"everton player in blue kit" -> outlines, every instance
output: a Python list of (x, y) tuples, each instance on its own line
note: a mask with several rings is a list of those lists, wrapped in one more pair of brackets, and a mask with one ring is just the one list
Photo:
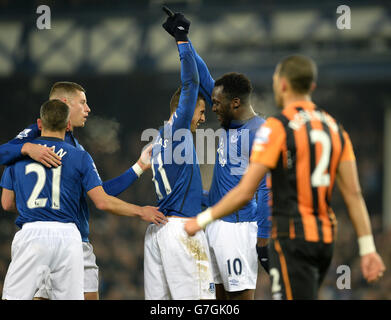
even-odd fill
[(4, 282), (3, 299), (32, 299), (38, 290), (45, 289), (49, 299), (84, 299), (84, 266), (82, 244), (80, 232), (82, 217), (79, 208), (79, 199), (85, 191), (99, 209), (125, 216), (139, 216), (148, 221), (160, 221), (162, 214), (152, 207), (138, 207), (108, 195), (103, 190), (101, 180), (92, 159), (89, 154), (64, 142), (65, 130), (70, 127), (69, 117), (70, 111), (68, 106), (59, 100), (50, 100), (42, 105), (38, 125), (42, 131), (42, 136), (31, 142), (47, 146), (61, 158), (63, 165), (49, 169), (29, 158), (22, 159), (7, 168), (2, 177), (1, 186), (3, 187), (2, 202), (4, 209), (19, 212), (16, 223), (21, 229), (15, 236), (12, 246), (12, 259)]
[[(40, 130), (36, 124), (32, 124), (17, 135), (14, 139), (7, 143), (0, 146), (0, 164), (8, 165), (26, 156), (28, 156), (48, 167), (57, 167), (61, 162), (59, 158), (50, 148), (36, 144), (31, 143), (35, 138), (40, 136)], [(70, 116), (71, 128), (66, 133), (64, 141), (79, 149), (84, 150), (73, 134), (73, 129), (79, 127), (83, 127), (87, 119), (90, 109), (87, 103), (85, 89), (77, 83), (63, 81), (55, 83), (50, 90), (49, 99), (58, 99), (66, 103), (70, 108), (71, 112)], [(80, 230), (83, 242), (83, 248), (85, 263), (85, 299), (98, 299), (98, 268), (92, 246), (88, 239), (89, 231), (89, 212), (86, 199), (86, 194), (83, 193), (80, 200), (81, 219), (80, 222)], [(110, 180), (103, 183), (104, 190), (110, 195), (115, 196), (119, 194), (127, 188), (151, 165), (146, 162), (150, 159), (147, 148), (135, 165), (118, 177)]]
[(152, 154), (152, 168), (159, 209), (168, 217), (168, 222), (164, 226), (150, 225), (146, 232), (144, 250), (144, 276), (145, 298), (149, 300), (185, 299), (189, 300), (210, 299), (215, 299), (214, 286), (210, 261), (210, 256), (206, 237), (204, 232), (197, 233), (194, 237), (190, 237), (185, 233), (183, 225), (190, 217), (194, 217), (201, 208), (202, 184), (199, 166), (193, 140), (192, 134), (200, 122), (204, 122), (205, 100), (198, 94), (199, 84), (198, 73), (195, 59), (187, 39), (187, 34), (190, 22), (186, 22), (174, 31), (181, 63), (181, 86), (173, 95), (170, 103), (171, 115), (169, 120), (160, 131), (154, 142)]
[[(245, 207), (231, 215), (213, 223), (205, 230), (209, 243), (213, 266), (216, 288), (216, 295), (218, 299), (253, 299), (258, 272), (257, 251), (261, 262), (267, 271), (267, 265), (262, 258), (267, 259), (266, 247), (270, 229), (268, 198), (269, 192), (264, 179), (258, 188), (257, 201), (255, 197)], [(200, 81), (200, 91), (208, 101), (225, 131), (224, 135), (220, 137), (213, 177), (207, 205), (211, 206), (217, 202), (228, 192), (238, 184), (248, 165), (252, 145), (257, 130), (264, 121), (261, 117), (257, 116), (251, 107), (250, 98), (252, 89), (250, 81), (243, 74), (233, 73), (226, 74), (216, 81), (212, 78), (206, 65), (190, 43), (197, 65)], [(169, 16), (164, 27), (172, 36), (172, 31), (186, 19), (181, 13), (174, 13), (165, 8)], [(257, 233), (259, 238), (257, 247)]]

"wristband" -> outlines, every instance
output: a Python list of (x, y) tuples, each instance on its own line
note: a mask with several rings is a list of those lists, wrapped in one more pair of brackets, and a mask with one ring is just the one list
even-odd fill
[(137, 162), (132, 166), (132, 168), (137, 175), (139, 178), (140, 176), (144, 171), (143, 170)]
[(197, 215), (196, 221), (200, 228), (204, 229), (206, 226), (208, 224), (214, 220), (211, 214), (212, 211), (211, 208), (208, 208), (208, 209)]
[(367, 235), (358, 238), (359, 254), (361, 256), (363, 256), (370, 253), (376, 252), (376, 250), (374, 240), (372, 235)]

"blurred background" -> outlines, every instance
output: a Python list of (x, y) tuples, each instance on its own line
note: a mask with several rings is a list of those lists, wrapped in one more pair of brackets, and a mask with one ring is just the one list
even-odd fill
[[(341, 1), (227, 0), (223, 1), (190, 0), (186, 1), (137, 0), (133, 1), (66, 0), (36, 1), (0, 0), (0, 145), (13, 138), (38, 117), (40, 105), (47, 100), (50, 87), (54, 82), (63, 80), (77, 82), (86, 88), (88, 103), (92, 111), (84, 129), (75, 129), (75, 135), (94, 159), (103, 181), (117, 176), (129, 168), (137, 160), (146, 141), (140, 141), (144, 129), (160, 127), (168, 118), (170, 97), (180, 83), (178, 54), (174, 41), (160, 26), (166, 18), (160, 7), (164, 2), (174, 10), (184, 12), (191, 21), (190, 36), (194, 46), (207, 63), (214, 78), (231, 71), (245, 73), (251, 80), (254, 88), (253, 107), (265, 117), (276, 111), (272, 91), (272, 76), (276, 63), (288, 54), (299, 53), (309, 55), (317, 62), (319, 69), (318, 87), (313, 96), (315, 102), (339, 120), (350, 134), (356, 153), (362, 190), (369, 210), (377, 247), (389, 270), (391, 266), (391, 170), (391, 119), (391, 5), (389, 1), (344, 1), (351, 13), (350, 29), (338, 29), (337, 21), (342, 15), (336, 11)], [(96, 210), (90, 201), (90, 237), (100, 269), (100, 299), (144, 299), (143, 276), (143, 246), (146, 223), (137, 219), (126, 219)], [(391, 276), (388, 270), (380, 282), (368, 286), (361, 276), (356, 237), (337, 189), (332, 203), (339, 225), (333, 261), (320, 293), (320, 299), (391, 299)], [(11, 243), (17, 228), (14, 224), (15, 214), (0, 211), (0, 291), (9, 264)], [(156, 205), (156, 199), (151, 172), (147, 172), (132, 186), (120, 195), (121, 199), (141, 205)], [(260, 265), (256, 299), (270, 299), (270, 280)], [(337, 267), (345, 264), (351, 268), (351, 289), (337, 289)], [(36, 13), (41, 4), (50, 8), (50, 29), (40, 29), (39, 19), (43, 12)], [(213, 165), (201, 165), (204, 188), (209, 188)], [(214, 113), (207, 110), (207, 121), (201, 128), (219, 128)]]

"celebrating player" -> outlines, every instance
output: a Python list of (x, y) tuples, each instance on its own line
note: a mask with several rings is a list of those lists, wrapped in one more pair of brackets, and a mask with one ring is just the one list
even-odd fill
[(187, 38), (190, 22), (185, 21), (175, 30), (174, 35), (178, 48), (181, 65), (181, 86), (173, 95), (170, 103), (171, 115), (169, 120), (160, 131), (154, 143), (152, 157), (153, 180), (155, 184), (159, 208), (168, 218), (168, 223), (163, 226), (150, 225), (146, 231), (144, 255), (144, 282), (146, 299), (175, 300), (183, 299), (194, 300), (215, 298), (215, 294), (209, 250), (206, 237), (203, 231), (196, 233), (194, 237), (189, 237), (184, 230), (184, 224), (190, 217), (194, 217), (201, 208), (202, 186), (200, 170), (191, 132), (194, 132), (199, 123), (205, 122), (205, 99), (198, 94), (199, 86), (199, 80), (196, 62)]
[(12, 245), (12, 259), (4, 282), (3, 299), (32, 299), (39, 290), (45, 290), (48, 299), (84, 299), (84, 267), (82, 243), (80, 233), (82, 218), (79, 209), (79, 199), (85, 191), (99, 209), (125, 216), (138, 216), (147, 221), (163, 222), (164, 216), (154, 207), (141, 207), (127, 203), (105, 193), (98, 173), (92, 159), (89, 154), (64, 142), (65, 132), (70, 126), (70, 108), (59, 100), (50, 100), (42, 105), (37, 123), (42, 135), (30, 143), (48, 146), (61, 160), (63, 165), (53, 168), (48, 168), (27, 157), (6, 168), (1, 183), (3, 189), (1, 201), (5, 210), (20, 213), (15, 223), (22, 229), (15, 235)]
[[(8, 165), (27, 156), (41, 163), (48, 168), (57, 167), (61, 164), (61, 160), (50, 148), (37, 144), (31, 142), (41, 134), (40, 130), (36, 124), (32, 124), (17, 135), (14, 139), (7, 143), (0, 146), (0, 164)], [(86, 93), (84, 88), (78, 84), (73, 82), (61, 81), (63, 82), (56, 82), (52, 87), (49, 94), (49, 99), (58, 99), (66, 103), (70, 108), (70, 120), (71, 124), (70, 128), (65, 135), (65, 141), (80, 150), (84, 150), (73, 134), (73, 129), (77, 127), (84, 127), (86, 121), (91, 110), (87, 103)], [(81, 221), (80, 230), (82, 236), (84, 257), (85, 261), (85, 299), (90, 300), (98, 299), (99, 295), (98, 291), (99, 285), (99, 271), (92, 245), (89, 241), (89, 212), (86, 199), (85, 191), (80, 198)], [(146, 170), (150, 167), (149, 159), (151, 149), (146, 148), (141, 155), (137, 162), (128, 170), (119, 176), (103, 183), (103, 188), (108, 195), (116, 196), (126, 189)], [(44, 294), (43, 290), (40, 294)]]
[[(261, 262), (268, 272), (267, 252), (266, 247), (269, 236), (270, 226), (268, 200), (268, 191), (264, 178), (259, 184), (257, 190), (258, 202), (254, 196), (247, 205), (228, 216), (216, 221), (205, 229), (210, 249), (213, 265), (217, 299), (235, 299), (250, 300), (254, 298), (258, 272), (257, 251)], [(255, 114), (251, 104), (251, 96), (252, 88), (250, 80), (244, 74), (230, 73), (224, 75), (216, 81), (212, 78), (205, 63), (192, 46), (191, 47), (196, 60), (200, 81), (200, 91), (205, 95), (225, 132), (219, 137), (219, 143), (211, 188), (209, 192), (208, 203), (212, 205), (219, 201), (226, 193), (238, 184), (248, 165), (249, 157), (256, 131), (265, 120)], [(166, 10), (169, 16), (163, 26), (171, 35), (181, 22), (187, 19), (180, 13), (173, 13), (167, 7)]]
[(248, 170), (238, 185), (219, 202), (187, 223), (185, 229), (191, 235), (215, 219), (225, 216), (239, 209), (252, 198), (261, 179), (270, 169), (272, 178), (273, 205), (272, 218), (272, 240), (269, 247), (273, 299), (317, 299), (318, 291), (331, 262), (336, 228), (336, 219), (330, 206), (333, 186), (336, 180), (347, 207), (352, 222), (358, 237), (359, 252), (361, 257), (361, 269), (364, 277), (369, 283), (382, 277), (385, 267), (381, 258), (376, 252), (367, 209), (360, 188), (354, 152), (348, 134), (337, 121), (311, 101), (311, 94), (314, 89), (317, 73), (315, 63), (307, 57), (296, 55), (285, 58), (277, 65), (273, 78), (273, 87), (276, 103), (282, 110), (278, 116), (268, 118), (265, 124), (260, 127), (255, 140)]

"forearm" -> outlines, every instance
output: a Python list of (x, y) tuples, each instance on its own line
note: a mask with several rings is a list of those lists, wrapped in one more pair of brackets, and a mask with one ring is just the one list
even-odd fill
[(140, 210), (141, 208), (139, 206), (128, 203), (117, 198), (109, 195), (107, 195), (100, 205), (99, 203), (98, 209), (120, 216), (125, 216), (129, 217), (140, 216), (141, 214)]
[(138, 179), (142, 172), (138, 170), (136, 174), (134, 166), (133, 167), (129, 169), (119, 176), (115, 178), (109, 180), (103, 183), (103, 188), (107, 194), (112, 196), (116, 196), (123, 192), (124, 191), (129, 187)]
[(372, 234), (371, 233), (371, 225), (366, 205), (361, 192), (357, 192), (357, 193), (349, 195), (345, 195), (344, 198), (348, 211), (350, 219), (352, 223), (358, 237)]
[(196, 62), (199, 75), (200, 83), (200, 90), (210, 106), (212, 106), (212, 104), (211, 97), (215, 82), (211, 75), (207, 66), (203, 59), (199, 56), (192, 44), (190, 40), (189, 41), (190, 47), (193, 53)]
[(251, 193), (243, 184), (239, 183), (239, 185), (234, 188), (228, 193), (216, 204), (212, 208), (212, 215), (213, 219), (218, 219), (233, 213), (233, 212), (237, 211), (247, 204), (253, 197), (254, 193)]
[(23, 157), (22, 150), (22, 149), (24, 145), (22, 144), (15, 144), (7, 143), (0, 146), (0, 164), (3, 165), (9, 165), (15, 162), (21, 158)]

